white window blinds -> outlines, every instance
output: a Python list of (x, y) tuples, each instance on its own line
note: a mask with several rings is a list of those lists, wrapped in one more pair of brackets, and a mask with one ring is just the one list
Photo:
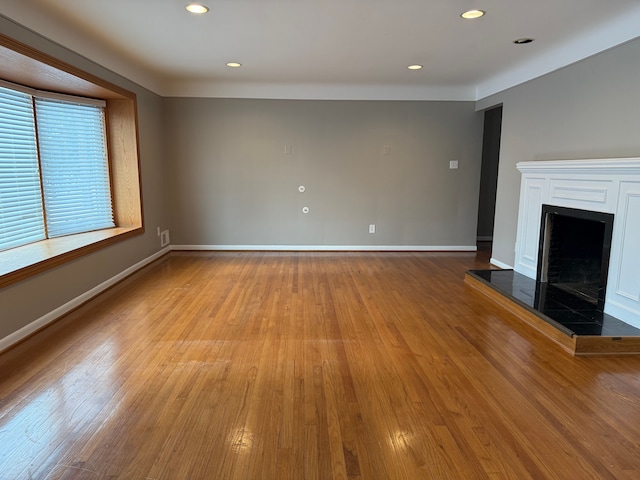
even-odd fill
[(17, 86), (7, 88), (0, 84), (0, 251), (48, 238), (114, 227), (105, 131), (104, 102), (71, 98), (66, 96), (37, 91)]
[(103, 109), (92, 105), (77, 104), (50, 99), (36, 98), (36, 109), (45, 207), (48, 233), (49, 237), (53, 237), (114, 227), (105, 139), (105, 131)]
[(45, 235), (38, 160), (32, 99), (30, 95), (0, 87), (0, 251), (20, 245), (44, 239)]

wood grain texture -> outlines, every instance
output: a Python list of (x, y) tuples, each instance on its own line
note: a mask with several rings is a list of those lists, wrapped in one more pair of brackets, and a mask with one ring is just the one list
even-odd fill
[(114, 212), (114, 218), (117, 226), (126, 227), (141, 227), (143, 223), (143, 215), (141, 191), (140, 164), (137, 117), (137, 102), (134, 96), (134, 99), (116, 100), (108, 100), (106, 111), (110, 172)]
[(465, 282), (479, 292), (486, 296), (492, 301), (500, 305), (525, 322), (540, 332), (572, 354), (576, 354), (576, 336), (571, 337), (562, 332), (552, 325), (497, 291), (471, 275), (465, 273)]
[(619, 337), (579, 335), (568, 336), (540, 317), (471, 275), (466, 273), (464, 282), (484, 295), (545, 335), (552, 341), (564, 348), (567, 352), (576, 355), (601, 355), (640, 354), (640, 337), (634, 336)]
[(80, 69), (0, 33), (0, 63), (2, 67), (2, 79), (37, 89), (93, 98), (112, 99), (136, 98), (130, 91)]
[(317, 253), (173, 252), (34, 336), (0, 356), (0, 479), (405, 479), (640, 479), (640, 357), (574, 357), (463, 283), (466, 269), (487, 268), (487, 256), (467, 253)]
[(635, 336), (627, 337), (622, 337), (584, 336), (585, 335), (576, 337), (576, 355), (596, 355), (619, 354), (640, 354), (640, 337)]
[(118, 227), (54, 238), (33, 243), (13, 248), (0, 252), (0, 289), (7, 286), (90, 253), (136, 235), (145, 233), (140, 225), (139, 227), (119, 228)]

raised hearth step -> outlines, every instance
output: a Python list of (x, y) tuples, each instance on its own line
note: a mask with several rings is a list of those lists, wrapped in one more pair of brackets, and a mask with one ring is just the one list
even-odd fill
[(602, 354), (640, 354), (640, 329), (602, 312), (593, 304), (555, 288), (551, 285), (543, 284), (511, 270), (471, 270), (465, 274), (465, 283), (477, 290), (547, 336), (566, 350), (575, 355)]

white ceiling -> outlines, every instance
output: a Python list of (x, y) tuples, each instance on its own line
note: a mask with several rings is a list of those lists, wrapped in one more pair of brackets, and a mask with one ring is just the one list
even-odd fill
[[(188, 0), (0, 0), (1, 14), (165, 96), (212, 96), (282, 98), (359, 98), (475, 100), (556, 69), (616, 45), (640, 36), (640, 0), (202, 0), (211, 12), (197, 17), (184, 10)], [(463, 20), (459, 14), (470, 8), (486, 9), (486, 16), (476, 20)], [(514, 45), (513, 39), (532, 36), (536, 41), (527, 45)], [(244, 64), (240, 69), (230, 69), (224, 65), (231, 60)], [(426, 68), (410, 72), (406, 66), (417, 62)]]

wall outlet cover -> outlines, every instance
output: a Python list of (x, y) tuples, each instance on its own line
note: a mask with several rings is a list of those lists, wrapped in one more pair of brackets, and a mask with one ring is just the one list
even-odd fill
[(169, 230), (165, 230), (161, 232), (161, 238), (160, 236), (161, 243), (161, 247), (165, 247), (165, 246), (169, 245), (170, 241)]

